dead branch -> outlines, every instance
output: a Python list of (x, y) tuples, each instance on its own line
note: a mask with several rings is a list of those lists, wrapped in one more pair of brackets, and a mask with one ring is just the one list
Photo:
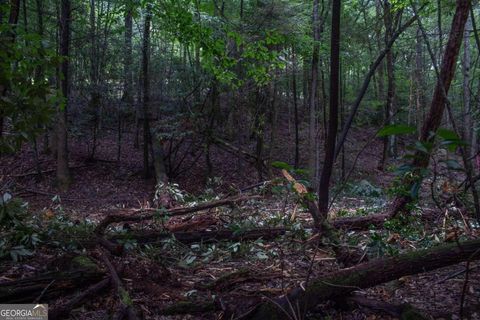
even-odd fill
[[(95, 229), (95, 233), (99, 235), (103, 234), (106, 228), (112, 223), (125, 222), (139, 222), (152, 219), (157, 215), (157, 211), (162, 216), (178, 216), (196, 212), (221, 206), (232, 205), (237, 203), (260, 198), (259, 196), (239, 196), (203, 203), (193, 207), (178, 207), (166, 210), (165, 212), (161, 212), (159, 209), (153, 208), (149, 208), (126, 211), (131, 215), (119, 214), (111, 214), (104, 218)], [(133, 215), (137, 213), (144, 213), (146, 212), (151, 212), (143, 215)]]

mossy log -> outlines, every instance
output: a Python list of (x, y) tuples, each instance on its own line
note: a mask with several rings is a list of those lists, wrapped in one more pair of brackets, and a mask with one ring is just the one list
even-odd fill
[(264, 302), (258, 306), (242, 319), (258, 320), (263, 319), (287, 319), (299, 314), (303, 314), (323, 301), (345, 296), (356, 290), (368, 288), (397, 279), (401, 277), (429, 271), (448, 266), (467, 260), (480, 259), (480, 240), (473, 240), (460, 243), (450, 244), (403, 254), (396, 257), (375, 260), (342, 270), (321, 278), (314, 279), (305, 287), (298, 287), (292, 290), (286, 295), (273, 300)]

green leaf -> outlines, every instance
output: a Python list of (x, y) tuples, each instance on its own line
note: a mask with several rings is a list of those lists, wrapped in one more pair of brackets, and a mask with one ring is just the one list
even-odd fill
[(424, 142), (416, 141), (414, 148), (416, 150), (420, 151), (424, 153), (430, 153), (430, 152), (432, 148), (432, 144), (427, 142)]
[(284, 169), (288, 171), (291, 170), (292, 170), (292, 166), (284, 162), (279, 161), (275, 161), (271, 163), (272, 167), (280, 169)]
[(402, 124), (396, 124), (392, 125), (388, 125), (384, 127), (378, 132), (377, 136), (379, 137), (383, 137), (393, 135), (408, 134), (413, 133), (417, 130), (416, 129), (415, 127)]
[(445, 140), (459, 140), (460, 138), (454, 131), (442, 128), (439, 128), (436, 134), (441, 138)]

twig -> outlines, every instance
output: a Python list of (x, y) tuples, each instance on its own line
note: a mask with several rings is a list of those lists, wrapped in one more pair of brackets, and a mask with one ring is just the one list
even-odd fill
[(38, 303), (43, 297), (45, 293), (49, 288), (55, 281), (55, 279), (53, 279), (42, 291), (38, 297), (32, 302), (34, 303)]

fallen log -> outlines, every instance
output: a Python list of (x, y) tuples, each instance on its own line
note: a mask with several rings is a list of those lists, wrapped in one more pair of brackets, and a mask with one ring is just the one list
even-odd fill
[(264, 319), (287, 319), (298, 315), (302, 315), (323, 301), (345, 296), (356, 290), (368, 288), (394, 280), (404, 276), (425, 272), (452, 265), (463, 261), (480, 259), (480, 240), (471, 240), (460, 243), (444, 245), (429, 249), (419, 250), (403, 254), (396, 257), (375, 260), (342, 270), (326, 276), (315, 279), (305, 286), (300, 286), (292, 290), (286, 295), (260, 304), (241, 319), (259, 320)]
[[(139, 222), (152, 219), (157, 216), (159, 209), (153, 208), (147, 208), (145, 209), (141, 209), (129, 211), (129, 215), (121, 214), (111, 214), (104, 218), (95, 229), (95, 233), (99, 235), (103, 234), (106, 228), (112, 223), (125, 222)], [(230, 205), (249, 200), (261, 198), (258, 196), (237, 196), (209, 202), (203, 203), (193, 207), (178, 207), (166, 210), (166, 211), (160, 215), (168, 216), (176, 216), (188, 214), (221, 206)], [(143, 215), (134, 215), (137, 213), (143, 213), (145, 212), (151, 212)]]
[(3, 303), (32, 303), (38, 296), (42, 295), (42, 302), (49, 301), (56, 297), (64, 295), (69, 292), (82, 287), (86, 284), (98, 281), (104, 276), (104, 272), (89, 270), (74, 270), (76, 271), (51, 272), (37, 276), (30, 277), (18, 280), (0, 283), (0, 300)]
[(371, 226), (379, 227), (383, 226), (385, 221), (390, 218), (389, 214), (374, 214), (372, 215), (363, 216), (355, 217), (349, 217), (331, 220), (330, 222), (332, 226), (336, 229), (341, 229), (353, 231), (367, 230)]
[(113, 240), (135, 239), (138, 243), (145, 244), (153, 243), (174, 237), (178, 241), (185, 244), (200, 242), (207, 243), (222, 240), (238, 241), (245, 240), (255, 240), (261, 238), (266, 240), (269, 239), (273, 239), (286, 233), (287, 229), (283, 228), (264, 228), (260, 229), (257, 229), (240, 232), (236, 232), (229, 230), (206, 231), (188, 232), (162, 233), (154, 231), (144, 232), (139, 232), (113, 236), (108, 239)]

